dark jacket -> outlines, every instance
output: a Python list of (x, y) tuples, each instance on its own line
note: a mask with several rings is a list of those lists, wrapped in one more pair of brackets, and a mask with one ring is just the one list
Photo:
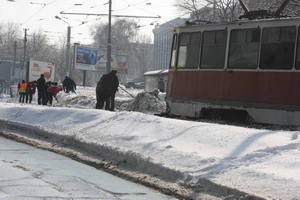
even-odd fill
[(63, 82), (63, 89), (66, 90), (71, 90), (75, 89), (76, 91), (76, 84), (71, 78), (67, 77), (66, 77)]
[(118, 91), (119, 81), (117, 75), (116, 76), (117, 71), (112, 70), (109, 74), (108, 72), (108, 90), (109, 94), (113, 94), (116, 93), (117, 89)]
[(103, 75), (97, 85), (96, 90), (96, 94), (99, 95), (108, 95), (115, 94), (117, 90), (119, 85), (119, 81), (117, 76), (116, 73), (117, 72), (111, 71), (110, 73), (106, 74)]
[(99, 95), (103, 96), (104, 95), (108, 94), (108, 74), (104, 74), (101, 78), (97, 84), (96, 90), (96, 94)]
[(38, 90), (46, 90), (47, 89), (46, 82), (45, 78), (44, 77), (40, 77), (37, 81), (37, 85), (36, 86)]
[(31, 82), (30, 82), (27, 84), (26, 91), (28, 94), (34, 94), (35, 93), (36, 87), (35, 83)]

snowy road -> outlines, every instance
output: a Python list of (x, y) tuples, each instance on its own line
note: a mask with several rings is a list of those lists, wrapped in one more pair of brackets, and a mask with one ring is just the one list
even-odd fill
[(30, 146), (5, 139), (0, 136), (0, 199), (36, 200), (37, 199), (107, 199), (111, 200), (116, 199), (124, 199), (129, 200), (133, 199), (146, 200), (170, 200), (175, 198), (168, 197), (157, 192), (139, 185), (124, 180), (67, 158), (50, 152), (34, 148)]

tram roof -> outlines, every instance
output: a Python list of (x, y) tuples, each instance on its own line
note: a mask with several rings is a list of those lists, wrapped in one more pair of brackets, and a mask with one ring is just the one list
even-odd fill
[(180, 26), (175, 28), (175, 33), (177, 29), (178, 30), (190, 30), (192, 31), (196, 29), (203, 29), (207, 28), (208, 29), (220, 29), (228, 27), (236, 27), (245, 26), (245, 28), (248, 26), (252, 26), (252, 27), (257, 25), (262, 26), (275, 26), (273, 25), (283, 26), (300, 25), (300, 17), (286, 17), (282, 18), (272, 18), (262, 19), (248, 20), (248, 19), (233, 21), (234, 22), (214, 23), (205, 23), (193, 24), (193, 22), (189, 25)]

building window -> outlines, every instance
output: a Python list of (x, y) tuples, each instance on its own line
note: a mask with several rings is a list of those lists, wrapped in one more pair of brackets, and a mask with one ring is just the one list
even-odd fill
[(260, 40), (260, 29), (238, 29), (236, 30), (232, 30), (230, 36), (230, 44), (229, 55), (228, 68), (231, 69), (256, 69), (258, 65), (259, 46)]
[(223, 30), (225, 31), (205, 31), (203, 34), (202, 50), (201, 57), (201, 64), (200, 68), (209, 69), (220, 69), (224, 67), (225, 58), (226, 44), (227, 31)]
[(261, 53), (260, 66), (261, 69), (292, 69), (294, 61), (294, 52), (296, 36), (296, 27), (273, 27), (271, 28), (265, 28), (263, 29)]
[(199, 59), (199, 55), (201, 38), (201, 34), (200, 32), (197, 32), (193, 33), (184, 33), (180, 34), (179, 44), (178, 59), (178, 63), (177, 67), (180, 68), (198, 68)]

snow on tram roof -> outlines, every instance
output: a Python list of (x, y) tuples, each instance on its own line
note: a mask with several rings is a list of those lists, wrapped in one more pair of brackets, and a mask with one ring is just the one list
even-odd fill
[(163, 69), (164, 70), (158, 70), (145, 72), (143, 75), (145, 76), (152, 75), (156, 75), (168, 73), (168, 68), (167, 70)]
[(273, 18), (255, 19), (251, 20), (247, 19), (242, 19), (230, 22), (212, 23), (214, 22), (201, 22), (193, 21), (191, 22), (187, 21), (185, 25), (176, 27), (175, 30), (178, 29), (184, 29), (189, 28), (194, 29), (192, 28), (209, 27), (218, 27), (223, 26), (238, 25), (245, 24), (270, 23), (285, 22), (289, 21), (291, 22), (300, 24), (300, 17), (283, 17), (279, 18)]

